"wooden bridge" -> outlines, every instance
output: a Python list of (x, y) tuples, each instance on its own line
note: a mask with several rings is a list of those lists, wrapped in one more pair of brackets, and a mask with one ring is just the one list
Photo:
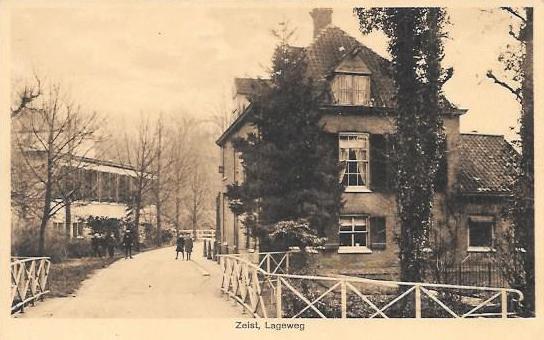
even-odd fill
[(292, 252), (282, 253), (268, 253), (218, 255), (223, 276), (221, 286), (222, 292), (242, 306), (245, 311), (255, 318), (282, 317), (297, 318), (301, 317), (334, 318), (441, 318), (495, 317), (506, 318), (516, 316), (516, 307), (523, 298), (522, 292), (514, 289), (425, 283), (384, 281), (353, 277), (335, 277), (292, 274), (290, 268), (291, 258), (298, 255)]

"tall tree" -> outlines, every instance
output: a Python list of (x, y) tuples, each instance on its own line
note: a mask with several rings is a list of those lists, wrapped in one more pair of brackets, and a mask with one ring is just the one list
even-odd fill
[(156, 244), (160, 247), (162, 242), (162, 238), (161, 234), (162, 224), (163, 203), (165, 198), (165, 183), (163, 179), (165, 164), (165, 159), (163, 156), (163, 142), (164, 126), (163, 117), (161, 113), (156, 123), (156, 145), (153, 174), (153, 192), (156, 211)]
[(514, 186), (513, 206), (510, 212), (512, 219), (512, 225), (506, 237), (507, 245), (504, 256), (500, 257), (501, 268), (505, 269), (511, 285), (522, 290), (525, 296), (524, 303), (524, 311), (528, 314), (534, 314), (535, 308), (535, 278), (534, 199), (534, 104), (533, 81), (533, 8), (528, 7), (521, 9), (505, 7), (500, 8), (512, 17), (514, 23), (510, 27), (509, 33), (518, 44), (511, 45), (507, 51), (499, 56), (499, 60), (503, 62), (505, 78), (498, 77), (492, 70), (488, 71), (487, 75), (492, 81), (510, 92), (520, 104), (521, 110), (518, 133), (521, 152), (516, 180)]
[(398, 238), (401, 277), (402, 281), (422, 281), (424, 273), (425, 254), (424, 249), (428, 245), (431, 226), (435, 178), (443, 152), (444, 133), (440, 106), (442, 85), (451, 76), (452, 70), (443, 70), (441, 66), (443, 55), (442, 39), (446, 36), (442, 28), (446, 22), (446, 12), (440, 8), (356, 8), (355, 13), (359, 16), (361, 32), (366, 33), (380, 28), (389, 38), (388, 49), (392, 58), (393, 77), (396, 85), (396, 130), (395, 134), (396, 198), (401, 230)]
[[(39, 201), (39, 226), (37, 255), (43, 255), (45, 250), (45, 236), (47, 226), (51, 218), (61, 209), (73, 200), (77, 191), (73, 179), (85, 164), (83, 158), (90, 149), (87, 144), (95, 134), (98, 128), (97, 115), (84, 113), (81, 108), (68, 99), (67, 95), (62, 92), (60, 84), (52, 84), (44, 95), (33, 98), (33, 106), (23, 106), (22, 111), (18, 113), (12, 121), (17, 153), (18, 164), (24, 166), (25, 170), (21, 172), (12, 172), (12, 176), (16, 177), (23, 173), (30, 174), (36, 194), (32, 196)], [(12, 183), (22, 183), (19, 179)]]
[(120, 162), (128, 165), (134, 169), (136, 177), (133, 189), (131, 193), (131, 201), (129, 205), (128, 214), (129, 220), (131, 221), (133, 233), (135, 234), (136, 249), (139, 250), (139, 231), (141, 211), (145, 203), (145, 199), (152, 188), (153, 182), (153, 165), (155, 161), (156, 153), (156, 145), (157, 141), (156, 136), (148, 119), (141, 117), (135, 136), (125, 133), (124, 137), (122, 150), (118, 150), (118, 157)]
[(195, 121), (190, 118), (179, 119), (173, 118), (169, 129), (168, 129), (166, 149), (168, 162), (170, 165), (166, 174), (167, 187), (169, 187), (168, 194), (167, 204), (171, 207), (165, 214), (171, 223), (173, 223), (176, 229), (176, 236), (179, 236), (181, 225), (184, 199), (188, 186), (190, 175), (192, 143), (192, 134)]
[(292, 33), (284, 23), (281, 29), (275, 32), (280, 41), (273, 56), (271, 73), (271, 84), (262, 81), (262, 87), (251, 100), (251, 123), (256, 127), (257, 133), (250, 134), (247, 138), (235, 140), (235, 147), (241, 154), (244, 172), (244, 182), (229, 186), (227, 194), (230, 200), (230, 205), (235, 213), (244, 217), (243, 222), (248, 230), (261, 238), (261, 247), (266, 248), (267, 237), (279, 221), (307, 220), (311, 230), (318, 235), (323, 236), (326, 227), (337, 226), (343, 188), (338, 180), (338, 172), (339, 168), (333, 141), (323, 131), (319, 123), (323, 113), (319, 110), (322, 95), (307, 74), (307, 59), (304, 53), (289, 46), (288, 40)]

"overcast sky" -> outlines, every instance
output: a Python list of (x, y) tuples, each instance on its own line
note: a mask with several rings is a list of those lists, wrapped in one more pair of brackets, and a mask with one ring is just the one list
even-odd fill
[[(275, 42), (269, 31), (281, 21), (288, 20), (297, 30), (293, 45), (308, 46), (312, 37), (312, 20), (308, 13), (312, 8), (257, 8), (181, 7), (163, 4), (144, 8), (107, 6), (88, 8), (14, 9), (11, 16), (12, 81), (16, 83), (36, 72), (56, 81), (60, 81), (85, 108), (127, 121), (141, 112), (152, 117), (160, 112), (209, 116), (218, 112), (232, 92), (233, 78), (237, 76), (265, 76)], [(446, 96), (458, 106), (470, 110), (461, 120), (461, 130), (504, 135), (511, 139), (515, 136), (509, 127), (516, 124), (519, 107), (510, 94), (485, 78), (487, 69), (501, 70), (496, 57), (512, 41), (507, 33), (510, 18), (504, 14), (483, 12), (478, 9), (451, 9), (450, 39), (446, 44), (446, 65), (455, 67), (455, 74), (445, 87)], [(379, 34), (364, 36), (359, 33), (357, 20), (349, 8), (335, 8), (332, 22), (383, 56), (387, 56), (385, 38)]]

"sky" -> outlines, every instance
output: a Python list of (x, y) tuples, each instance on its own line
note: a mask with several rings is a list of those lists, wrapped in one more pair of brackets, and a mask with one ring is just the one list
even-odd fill
[[(161, 113), (207, 117), (218, 114), (231, 104), (234, 77), (247, 76), (265, 76), (276, 42), (269, 31), (280, 22), (287, 21), (297, 30), (292, 45), (306, 46), (311, 42), (313, 26), (308, 7), (245, 7), (175, 6), (165, 1), (155, 6), (135, 7), (112, 6), (39, 8), (13, 8), (11, 15), (11, 47), (12, 83), (17, 86), (36, 73), (61, 84), (83, 108), (101, 113), (115, 122), (131, 123), (137, 114), (155, 117)], [(516, 137), (510, 127), (516, 125), (519, 107), (510, 93), (485, 78), (488, 69), (501, 70), (497, 57), (513, 39), (507, 34), (510, 17), (497, 11), (493, 13), (473, 8), (449, 9), (451, 25), (447, 28), (450, 38), (446, 41), (444, 65), (454, 67), (454, 77), (444, 86), (444, 92), (450, 101), (469, 112), (461, 118), (461, 131), (504, 135), (511, 140)], [(334, 8), (333, 24), (338, 26), (378, 53), (387, 57), (387, 39), (379, 32), (364, 36), (358, 31), (358, 23), (350, 8)]]

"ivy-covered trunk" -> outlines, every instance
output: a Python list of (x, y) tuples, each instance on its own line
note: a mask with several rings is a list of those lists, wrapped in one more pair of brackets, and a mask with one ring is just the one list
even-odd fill
[(397, 238), (399, 249), (401, 281), (420, 281), (424, 280), (425, 256), (424, 250), (429, 244), (429, 237), (431, 225), (435, 181), (443, 152), (444, 136), (440, 102), (442, 85), (451, 75), (451, 70), (445, 73), (441, 66), (443, 55), (442, 40), (444, 36), (443, 26), (446, 21), (446, 12), (440, 8), (358, 8), (354, 10), (359, 17), (362, 31), (366, 33), (379, 28), (390, 38), (389, 48), (392, 58), (392, 68), (396, 89), (396, 123), (394, 160), (396, 171), (395, 181), (398, 216), (400, 223), (400, 234)]

